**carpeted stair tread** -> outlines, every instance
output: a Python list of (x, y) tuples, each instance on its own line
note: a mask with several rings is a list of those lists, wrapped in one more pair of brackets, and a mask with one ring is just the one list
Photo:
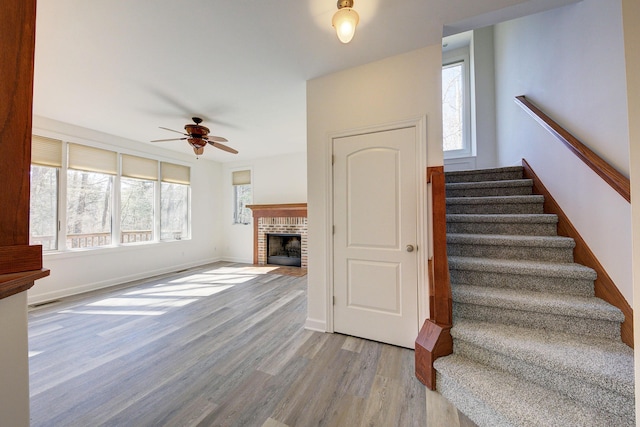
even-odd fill
[(530, 236), (508, 235), (467, 234), (447, 233), (447, 243), (456, 244), (479, 245), (496, 245), (521, 246), (530, 247), (553, 248), (569, 248), (573, 249), (575, 246), (575, 242), (572, 238), (557, 236)]
[(522, 179), (523, 169), (521, 166), (512, 166), (514, 167), (495, 168), (491, 168), (472, 171), (465, 171), (445, 172), (445, 182), (448, 183), (461, 182), (484, 181), (511, 180), (518, 179)]
[(522, 310), (527, 312), (548, 313), (587, 319), (595, 319), (616, 322), (624, 322), (624, 314), (617, 308), (596, 297), (587, 297), (559, 294), (549, 294), (532, 291), (507, 289), (503, 288), (491, 288), (468, 285), (456, 285), (452, 287), (453, 301), (459, 303), (498, 307), (514, 310)]
[(515, 196), (497, 196), (481, 197), (447, 197), (446, 202), (447, 206), (452, 205), (477, 205), (500, 204), (525, 204), (544, 203), (544, 196), (538, 195), (517, 195)]
[(536, 235), (553, 236), (557, 235), (557, 230), (558, 216), (551, 214), (517, 213), (509, 214), (463, 213), (457, 214), (453, 213), (449, 213), (446, 217), (447, 223), (447, 233), (454, 233), (490, 234), (497, 235)]
[(451, 331), (454, 340), (462, 340), (482, 348), (505, 355), (548, 370), (566, 375), (588, 383), (594, 384), (628, 397), (634, 398), (634, 367), (633, 350), (622, 342), (604, 338), (595, 338), (545, 330), (540, 330), (500, 324), (457, 319)]
[(446, 214), (446, 222), (464, 222), (487, 223), (512, 223), (516, 224), (525, 223), (548, 223), (557, 224), (559, 218), (554, 214)]
[(517, 260), (509, 260), (473, 257), (456, 257), (452, 256), (448, 257), (449, 269), (469, 270), (483, 272), (492, 272), (496, 273), (541, 276), (591, 280), (595, 280), (597, 276), (595, 271), (588, 267), (574, 263), (562, 263), (531, 261)]
[(518, 179), (514, 180), (486, 181), (466, 182), (448, 183), (444, 185), (447, 190), (460, 189), (469, 189), (490, 188), (499, 187), (503, 188), (518, 187), (531, 187), (534, 182), (530, 179)]
[(447, 197), (466, 197), (481, 196), (479, 197), (494, 196), (527, 195), (532, 195), (532, 179), (518, 179), (516, 180), (484, 181), (470, 182), (447, 183), (445, 187)]
[(520, 427), (611, 426), (633, 426), (633, 421), (629, 419), (581, 405), (563, 395), (501, 371), (479, 364), (459, 355), (455, 354), (435, 360), (434, 365), (437, 370), (437, 389), (480, 427), (491, 427), (516, 426)]

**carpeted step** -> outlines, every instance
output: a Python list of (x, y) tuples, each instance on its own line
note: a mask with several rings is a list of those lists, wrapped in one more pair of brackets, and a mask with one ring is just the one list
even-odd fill
[(555, 331), (611, 339), (620, 339), (620, 326), (624, 319), (622, 312), (617, 308), (596, 297), (584, 297), (572, 295), (552, 294), (544, 294), (539, 292), (498, 288), (492, 288), (464, 285), (453, 285), (452, 290), (454, 318), (494, 323)]
[(543, 213), (543, 209), (544, 197), (540, 195), (526, 195), (522, 196), (507, 196), (485, 197), (450, 197), (446, 199), (446, 212), (449, 214), (539, 214)]
[(621, 342), (607, 339), (578, 336), (564, 333), (459, 319), (451, 331), (454, 342), (454, 353), (493, 368), (498, 368), (521, 378), (565, 395), (596, 409), (627, 417), (634, 417), (634, 365), (633, 350)]
[(515, 167), (494, 168), (466, 171), (445, 172), (445, 183), (471, 182), (489, 181), (510, 180), (523, 179), (523, 170), (522, 166), (513, 166)]
[(574, 263), (559, 263), (528, 261), (520, 261), (470, 257), (453, 257), (448, 257), (451, 283), (456, 284), (516, 289), (537, 291), (546, 293), (550, 292), (564, 294), (587, 296), (594, 296), (593, 282), (596, 278), (596, 274), (593, 269)]
[(434, 365), (437, 370), (437, 390), (480, 427), (502, 427), (577, 426), (586, 427), (617, 426), (622, 427), (635, 425), (634, 418), (624, 417), (579, 404), (566, 396), (517, 377), (506, 372), (482, 365), (460, 355), (454, 354), (435, 360)]
[(446, 184), (446, 197), (475, 197), (498, 196), (531, 195), (533, 182), (531, 179), (521, 179), (519, 180), (485, 181), (479, 182), (463, 182)]
[(447, 237), (447, 252), (449, 256), (476, 257), (507, 259), (532, 260), (565, 263), (573, 262), (573, 250), (576, 242), (571, 238), (555, 236), (518, 236), (475, 234), (463, 234), (449, 233)]
[(557, 235), (557, 225), (558, 219), (557, 215), (551, 214), (504, 214), (500, 215), (494, 214), (447, 214), (446, 218), (447, 222), (447, 233), (474, 234), (524, 235), (549, 236), (553, 236)]

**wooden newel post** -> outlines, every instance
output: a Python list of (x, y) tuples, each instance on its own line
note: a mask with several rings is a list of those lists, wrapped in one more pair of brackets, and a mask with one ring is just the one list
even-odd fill
[(446, 245), (446, 207), (444, 170), (441, 166), (427, 168), (427, 182), (431, 184), (433, 217), (433, 241), (434, 253), (428, 264), (430, 315), (422, 327), (415, 342), (415, 363), (416, 377), (431, 390), (436, 390), (436, 374), (432, 363), (439, 357), (451, 354), (453, 350), (453, 344), (450, 332), (452, 324), (452, 301)]

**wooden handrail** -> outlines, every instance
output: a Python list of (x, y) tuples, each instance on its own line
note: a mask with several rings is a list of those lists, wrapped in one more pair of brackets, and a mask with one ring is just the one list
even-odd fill
[(631, 202), (630, 187), (630, 180), (590, 149), (584, 144), (543, 112), (523, 95), (515, 97), (515, 102), (520, 106), (548, 131), (561, 141), (579, 158), (624, 198), (627, 202)]
[(433, 242), (434, 252), (433, 257), (429, 261), (429, 277), (430, 285), (429, 289), (430, 317), (425, 322), (420, 331), (415, 343), (415, 365), (416, 377), (431, 390), (435, 390), (435, 370), (432, 363), (438, 358), (453, 353), (453, 344), (450, 332), (452, 325), (452, 298), (446, 246), (446, 208), (444, 168), (440, 166), (427, 168), (427, 182), (431, 184), (433, 220)]

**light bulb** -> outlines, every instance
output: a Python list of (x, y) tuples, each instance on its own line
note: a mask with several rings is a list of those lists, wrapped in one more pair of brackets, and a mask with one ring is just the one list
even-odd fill
[(336, 31), (338, 37), (341, 42), (346, 44), (350, 42), (354, 36), (356, 27), (359, 21), (359, 16), (356, 11), (348, 7), (343, 7), (335, 13), (332, 20), (332, 24)]

